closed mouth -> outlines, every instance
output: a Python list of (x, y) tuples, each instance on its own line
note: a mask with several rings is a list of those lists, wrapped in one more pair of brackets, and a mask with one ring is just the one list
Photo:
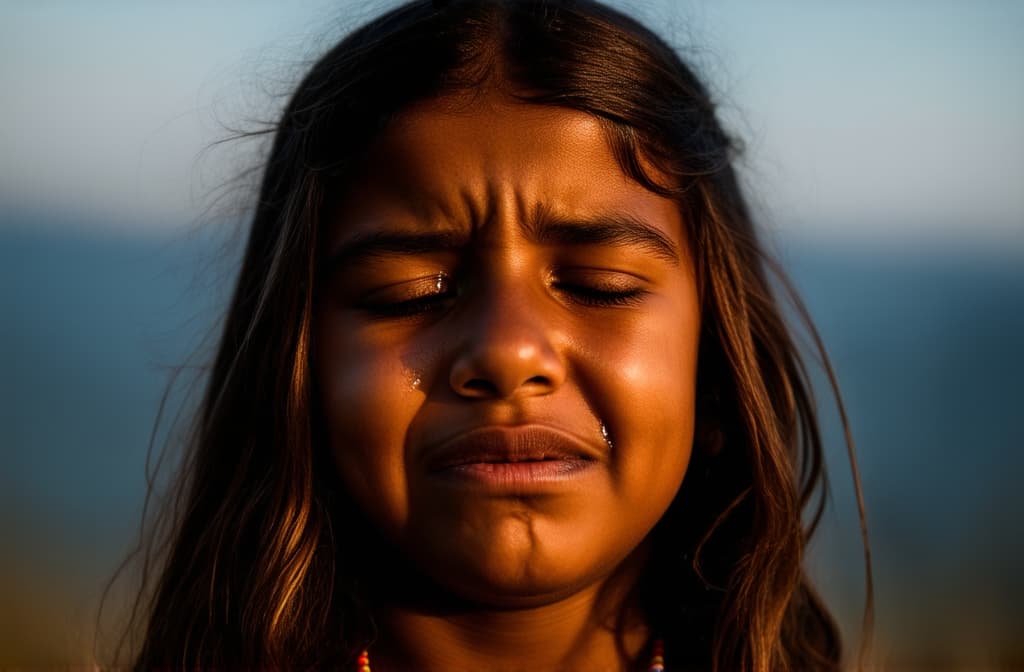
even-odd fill
[(478, 474), (520, 473), (525, 476), (551, 475), (570, 472), (598, 461), (602, 456), (598, 451), (564, 432), (541, 426), (519, 427), (483, 427), (459, 434), (427, 451), (426, 464), (428, 472), (436, 474), (455, 474), (472, 472)]

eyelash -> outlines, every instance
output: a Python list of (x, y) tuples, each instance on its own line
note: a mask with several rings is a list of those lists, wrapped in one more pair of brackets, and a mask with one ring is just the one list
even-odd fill
[(395, 319), (413, 317), (442, 308), (445, 301), (454, 298), (445, 294), (431, 294), (399, 302), (376, 304), (365, 307), (375, 317)]
[(573, 295), (573, 301), (589, 307), (608, 307), (634, 305), (641, 300), (647, 291), (639, 287), (617, 290), (600, 289), (580, 284), (566, 283), (555, 283), (554, 287), (560, 291)]
[(455, 298), (456, 293), (451, 281), (447, 276), (440, 275), (420, 280), (425, 286), (432, 286), (435, 290), (407, 299), (396, 301), (369, 301), (361, 306), (374, 317), (378, 317), (382, 319), (396, 319), (414, 317), (444, 307), (445, 303)]
[[(362, 307), (373, 316), (383, 319), (396, 319), (417, 317), (423, 314), (444, 308), (446, 304), (455, 299), (457, 292), (448, 277), (438, 276), (435, 285), (438, 290), (408, 299), (397, 301), (366, 302)], [(637, 305), (648, 292), (639, 286), (618, 290), (602, 289), (577, 283), (556, 282), (551, 285), (560, 292), (570, 295), (572, 301), (586, 307), (611, 307)]]

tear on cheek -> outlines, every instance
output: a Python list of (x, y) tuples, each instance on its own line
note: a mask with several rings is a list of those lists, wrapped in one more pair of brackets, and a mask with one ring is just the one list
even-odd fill
[(423, 378), (421, 373), (413, 369), (407, 369), (403, 372), (406, 383), (406, 389), (413, 392), (422, 391), (423, 383)]

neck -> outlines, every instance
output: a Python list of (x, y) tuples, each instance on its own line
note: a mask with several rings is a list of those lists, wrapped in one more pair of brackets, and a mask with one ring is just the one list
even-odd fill
[(512, 609), (450, 603), (440, 610), (436, 602), (429, 608), (421, 601), (392, 601), (378, 613), (381, 636), (370, 652), (374, 672), (411, 669), (483, 669), (504, 672), (589, 669), (620, 670), (646, 669), (651, 632), (634, 600), (634, 591), (647, 554), (640, 552), (630, 557), (611, 577), (556, 600), (528, 607)]

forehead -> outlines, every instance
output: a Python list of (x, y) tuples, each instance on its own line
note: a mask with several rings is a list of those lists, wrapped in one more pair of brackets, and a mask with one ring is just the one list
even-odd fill
[(519, 102), (501, 93), (482, 95), (457, 95), (421, 102), (402, 112), (370, 146), (363, 164), (333, 213), (332, 242), (382, 227), (467, 230), (481, 235), (510, 224), (528, 229), (550, 218), (567, 221), (591, 220), (604, 214), (647, 223), (673, 242), (682, 255), (685, 237), (677, 203), (646, 189), (622, 171), (608, 137), (606, 125), (592, 115), (567, 108)]

